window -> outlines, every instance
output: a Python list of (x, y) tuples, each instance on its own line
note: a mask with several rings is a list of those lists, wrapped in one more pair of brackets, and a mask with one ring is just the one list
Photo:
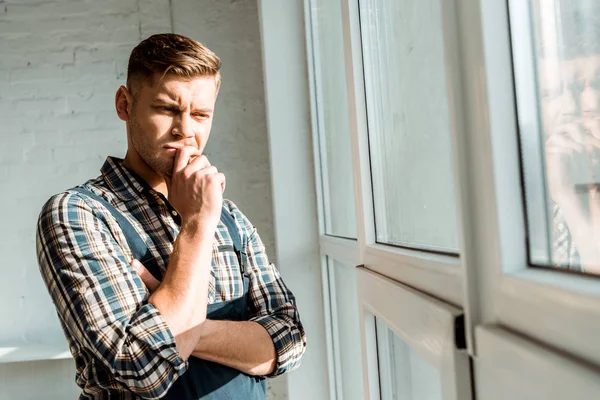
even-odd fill
[(381, 400), (442, 400), (441, 378), (438, 370), (427, 360), (408, 345), (378, 318), (376, 322), (377, 330), (378, 356), (380, 369)]
[(458, 253), (455, 198), (453, 181), (448, 102), (446, 87), (441, 8), (440, 0), (359, 0), (360, 9), (366, 102), (377, 242), (394, 245), (450, 253)]
[(333, 340), (336, 388), (338, 398), (346, 400), (363, 399), (363, 381), (361, 355), (361, 346), (356, 275), (356, 268), (340, 263), (329, 257), (328, 262), (328, 278), (329, 282)]
[(313, 48), (315, 107), (317, 131), (316, 139), (318, 150), (315, 155), (319, 161), (322, 201), (324, 212), (324, 232), (329, 235), (356, 239), (357, 234), (349, 127), (348, 105), (347, 100), (341, 14), (341, 6), (339, 1), (315, 0), (311, 2)]
[[(600, 3), (596, 1), (530, 0), (510, 10), (517, 29), (512, 39), (515, 55), (515, 71), (521, 144), (527, 200), (528, 229), (530, 240), (530, 261), (533, 265), (557, 267), (575, 271), (600, 274), (600, 151), (600, 42), (597, 37), (600, 32)], [(529, 30), (522, 32), (518, 29), (519, 19), (529, 15)]]
[[(458, 309), (363, 268), (359, 268), (357, 272), (361, 323), (364, 330), (363, 355), (367, 355), (365, 362), (368, 372), (368, 379), (364, 398), (419, 400), (456, 400), (469, 399), (471, 395), (469, 363), (468, 356), (464, 350), (460, 349), (455, 340), (455, 327), (462, 319), (462, 312)], [(372, 359), (373, 354), (377, 354), (377, 360)]]
[[(600, 2), (593, 0), (474, 0), (340, 0), (345, 81), (355, 189), (357, 247), (331, 237), (321, 236), (321, 254), (356, 268), (362, 352), (364, 399), (471, 399), (472, 394), (484, 399), (531, 398), (590, 398), (599, 388), (600, 280), (590, 275), (600, 271), (600, 192), (600, 40)], [(330, 263), (328, 273), (336, 275), (327, 283), (337, 293), (339, 279)], [(331, 306), (339, 321), (351, 319), (338, 313), (339, 298)], [(337, 350), (349, 343), (336, 336), (332, 344)], [(337, 399), (348, 394), (338, 389)]]

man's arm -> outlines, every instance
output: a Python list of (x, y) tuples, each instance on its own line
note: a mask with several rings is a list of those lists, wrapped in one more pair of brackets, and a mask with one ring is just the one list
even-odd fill
[[(293, 295), (285, 285), (274, 265), (269, 263), (264, 246), (256, 230), (233, 203), (226, 201), (236, 219), (243, 229), (247, 238), (247, 266), (250, 277), (249, 293), (251, 321), (222, 321), (206, 320), (200, 332), (200, 337), (192, 354), (197, 357), (225, 365), (251, 375), (260, 375), (275, 376), (294, 369), (298, 367), (306, 346), (306, 340)], [(160, 284), (137, 260), (133, 260), (132, 265), (150, 291), (154, 291)]]
[(246, 256), (246, 266), (250, 280), (249, 284), (248, 303), (251, 318), (249, 322), (207, 321), (206, 328), (201, 335), (193, 355), (229, 366), (250, 374), (275, 376), (298, 367), (306, 345), (305, 333), (301, 323), (294, 296), (284, 283), (277, 269), (269, 261), (263, 244), (256, 230), (250, 222), (232, 202), (226, 200), (225, 202), (237, 223), (244, 232)]
[[(199, 358), (225, 365), (251, 375), (262, 376), (272, 374), (275, 368), (277, 356), (272, 338), (261, 324), (250, 321), (232, 321), (210, 320), (206, 319), (203, 325), (199, 339), (192, 355)], [(134, 259), (131, 264), (150, 292), (154, 292), (160, 284), (139, 261)]]
[[(202, 325), (206, 318), (206, 306), (214, 232), (220, 215), (224, 177), (199, 154), (186, 149), (177, 152), (173, 174), (169, 181), (169, 200), (182, 216), (182, 228), (163, 281), (149, 299), (142, 283), (130, 266), (104, 220), (94, 214), (94, 210), (80, 195), (67, 192), (54, 197), (43, 207), (38, 224), (37, 240), (40, 269), (59, 313), (74, 339), (101, 362), (115, 378), (140, 397), (159, 398), (168, 390), (177, 377), (185, 372), (187, 359), (198, 341)], [(193, 154), (197, 158), (188, 162)]]
[[(575, 267), (580, 267), (584, 272), (600, 274), (600, 197), (595, 185), (580, 193), (576, 190), (571, 173), (571, 163), (577, 163), (589, 156), (581, 143), (575, 141), (574, 137), (581, 135), (581, 127), (577, 124), (564, 124), (556, 127), (557, 132), (550, 136), (545, 145), (545, 152), (548, 190), (552, 199), (559, 208), (566, 225), (580, 256), (580, 265)], [(588, 145), (595, 149), (600, 148), (600, 140), (590, 135), (585, 135), (586, 140), (591, 140)], [(582, 206), (587, 203), (587, 207)]]
[(185, 147), (177, 152), (171, 177), (166, 178), (169, 203), (180, 213), (182, 220), (181, 229), (175, 243), (165, 275), (157, 289), (149, 298), (149, 302), (159, 309), (175, 338), (177, 348), (184, 359), (188, 358), (194, 350), (199, 338), (202, 326), (206, 319), (209, 281), (212, 257), (212, 245), (216, 228), (220, 218), (223, 199), (222, 194), (225, 184), (225, 177), (212, 166), (199, 150)]
[(177, 377), (186, 371), (187, 365), (177, 349), (175, 340), (161, 312), (152, 304), (148, 302), (148, 295), (142, 283), (137, 277), (105, 222), (95, 215), (89, 204), (77, 194), (68, 192), (52, 197), (42, 209), (37, 228), (37, 244), (39, 267), (59, 315), (69, 329), (69, 335), (106, 367), (115, 378), (139, 396), (145, 398), (158, 398), (166, 392)]
[(196, 348), (192, 354), (197, 357), (231, 367), (250, 375), (264, 376), (273, 373), (276, 365), (276, 353), (273, 341), (267, 331), (258, 323), (251, 321), (223, 321), (207, 320), (204, 325)]

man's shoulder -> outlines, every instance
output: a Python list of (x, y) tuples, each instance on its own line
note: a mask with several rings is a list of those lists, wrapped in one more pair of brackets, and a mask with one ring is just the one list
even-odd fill
[(236, 221), (236, 222), (241, 223), (240, 224), (249, 222), (238, 206), (232, 201), (228, 199), (223, 199), (223, 205), (226, 210), (231, 214)]
[(84, 183), (62, 191), (51, 196), (44, 204), (41, 210), (40, 217), (47, 215), (56, 215), (62, 213), (67, 213), (71, 211), (75, 208), (80, 208), (86, 204), (86, 201), (79, 190), (83, 188), (89, 190), (91, 190), (103, 196), (108, 192), (102, 176), (89, 180)]
[(247, 235), (251, 234), (254, 228), (252, 223), (234, 202), (228, 199), (223, 199), (223, 206), (231, 215), (240, 229)]
[(239, 212), (239, 208), (237, 206), (232, 200), (226, 199), (224, 198), (223, 200), (223, 204), (227, 211), (231, 212), (229, 213)]

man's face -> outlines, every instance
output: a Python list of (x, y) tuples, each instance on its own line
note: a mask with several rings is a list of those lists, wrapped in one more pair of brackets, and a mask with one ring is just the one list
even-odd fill
[(544, 130), (547, 134), (551, 134), (565, 123), (578, 123), (584, 129), (597, 138), (600, 138), (600, 55), (581, 57), (569, 60), (564, 60), (548, 58), (539, 60), (540, 84)]
[(162, 177), (171, 177), (176, 150), (187, 145), (203, 152), (210, 134), (217, 92), (214, 76), (204, 76), (186, 79), (167, 74), (160, 82), (157, 74), (152, 83), (138, 83), (137, 88), (133, 88), (133, 100), (129, 122), (129, 133), (132, 145), (142, 160), (154, 171)]

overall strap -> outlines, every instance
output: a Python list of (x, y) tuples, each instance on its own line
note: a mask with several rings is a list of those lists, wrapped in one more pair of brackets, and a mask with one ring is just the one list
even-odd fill
[[(85, 195), (99, 202), (110, 212), (117, 222), (122, 230), (134, 258), (138, 259), (140, 262), (148, 255), (149, 251), (146, 245), (131, 223), (126, 219), (120, 211), (119, 211), (105, 199), (93, 192), (89, 189), (84, 187), (77, 187), (72, 189), (73, 190)], [(149, 271), (156, 277), (153, 271)]]
[[(149, 251), (146, 245), (131, 223), (124, 217), (122, 213), (118, 210), (105, 199), (85, 187), (77, 187), (72, 189), (93, 199), (100, 203), (110, 212), (117, 222), (122, 230), (134, 258), (138, 259), (149, 271), (155, 278), (159, 279), (162, 275), (155, 263), (143, 262), (148, 261)], [(241, 239), (237, 227), (233, 218), (229, 212), (223, 206), (221, 214), (221, 221), (227, 228), (233, 242), (234, 248), (238, 259), (242, 274), (246, 275), (244, 266), (241, 255), (243, 249)]]
[(221, 213), (221, 221), (227, 228), (233, 242), (234, 248), (236, 252), (242, 252), (242, 245), (240, 236), (237, 227), (233, 218), (231, 214), (227, 211), (225, 207), (223, 207)]
[(243, 248), (242, 242), (234, 219), (225, 207), (223, 207), (221, 213), (221, 222), (226, 226), (229, 233), (233, 242), (234, 249), (237, 256), (240, 267), (241, 273), (245, 276), (247, 275), (243, 261), (241, 256)]

